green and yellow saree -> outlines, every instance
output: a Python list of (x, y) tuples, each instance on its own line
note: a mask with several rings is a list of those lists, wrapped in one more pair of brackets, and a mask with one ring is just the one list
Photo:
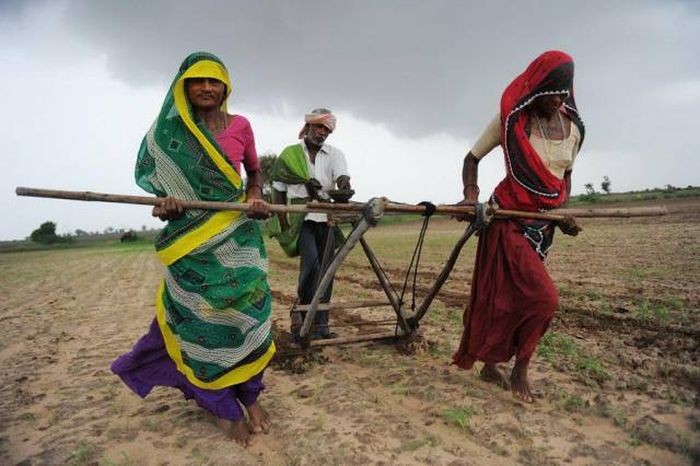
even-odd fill
[[(275, 351), (270, 322), (271, 294), (267, 279), (267, 256), (258, 224), (237, 212), (219, 212), (187, 209), (181, 217), (169, 221), (155, 241), (157, 255), (166, 267), (165, 278), (157, 295), (157, 320), (169, 356), (192, 384), (204, 389), (218, 389), (244, 382), (262, 371), (267, 365)], [(241, 202), (245, 201), (245, 190), (241, 178), (204, 124), (197, 122), (185, 93), (185, 79), (199, 77), (214, 78), (226, 83), (226, 96), (232, 91), (228, 73), (219, 59), (211, 54), (200, 52), (189, 56), (182, 65), (171, 86), (158, 117), (142, 142), (135, 171), (137, 185), (160, 197), (172, 196), (182, 200)], [(225, 112), (225, 98), (222, 108)]]

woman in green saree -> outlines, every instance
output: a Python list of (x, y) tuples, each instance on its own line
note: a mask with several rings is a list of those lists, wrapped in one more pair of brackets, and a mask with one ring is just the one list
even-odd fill
[[(118, 358), (111, 368), (137, 394), (144, 398), (156, 385), (178, 387), (187, 399), (194, 398), (199, 405), (213, 414), (227, 433), (243, 445), (249, 444), (251, 434), (267, 430), (271, 421), (256, 399), (264, 387), (262, 380), (263, 372), (275, 352), (271, 331), (271, 294), (267, 279), (267, 256), (258, 224), (249, 218), (267, 218), (270, 208), (262, 199), (262, 185), (252, 129), (244, 116), (227, 114), (226, 101), (232, 89), (227, 70), (216, 56), (201, 51), (186, 57), (173, 81), (158, 117), (142, 142), (136, 166), (136, 183), (144, 189), (164, 199), (152, 214), (168, 222), (155, 241), (157, 255), (166, 267), (165, 277), (157, 293), (156, 315), (147, 334), (139, 340), (132, 351)], [(183, 210), (180, 200), (196, 200), (252, 203), (248, 215), (229, 211)], [(245, 167), (248, 178), (247, 188), (241, 179), (241, 164)], [(241, 404), (249, 416), (247, 425)]]

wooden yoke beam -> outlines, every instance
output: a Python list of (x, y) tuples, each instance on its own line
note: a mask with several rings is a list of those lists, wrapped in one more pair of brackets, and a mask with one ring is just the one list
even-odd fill
[[(488, 209), (487, 214), (499, 218), (523, 218), (553, 220), (561, 220), (569, 215), (582, 218), (658, 216), (668, 214), (667, 208), (662, 207), (647, 207), (600, 209), (557, 209), (546, 212), (528, 212), (494, 209)], [(163, 200), (157, 197), (113, 194), (84, 191), (72, 191), (17, 187), (15, 191), (17, 195), (22, 196), (88, 201), (158, 206)], [(326, 213), (349, 212), (362, 213), (365, 203), (350, 203), (346, 204), (310, 202), (304, 205), (284, 205), (270, 204), (270, 212), (275, 213), (289, 212), (296, 213), (322, 212)], [(183, 207), (190, 209), (247, 211), (250, 206), (246, 203), (182, 200)], [(384, 213), (400, 213), (421, 215), (425, 212), (426, 206), (393, 203), (384, 200)], [(474, 206), (450, 205), (437, 205), (434, 214), (449, 215), (466, 215), (473, 216), (475, 212)]]

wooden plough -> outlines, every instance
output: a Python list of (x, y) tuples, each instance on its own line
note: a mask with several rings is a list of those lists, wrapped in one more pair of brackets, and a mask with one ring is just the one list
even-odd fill
[[(477, 221), (477, 206), (440, 205), (431, 207), (424, 205), (410, 205), (393, 203), (384, 198), (374, 198), (365, 203), (323, 203), (315, 202), (299, 205), (269, 205), (272, 213), (291, 212), (297, 213), (312, 212), (322, 212), (332, 215), (353, 213), (353, 227), (346, 240), (333, 256), (326, 268), (310, 304), (293, 306), (292, 313), (306, 312), (299, 332), (300, 345), (304, 348), (406, 337), (413, 335), (451, 272), (465, 243), (483, 224)], [(434, 281), (428, 293), (417, 307), (409, 315), (401, 298), (394, 288), (364, 236), (367, 231), (378, 224), (379, 220), (387, 213), (398, 213), (424, 215), (429, 208), (436, 214), (469, 216), (472, 220), (454, 246), (443, 268)], [(320, 304), (321, 298), (349, 253), (359, 242), (377, 279), (387, 298), (387, 302), (381, 301), (335, 304)], [(369, 333), (318, 340), (310, 340), (311, 330), (315, 315), (320, 310), (334, 311), (374, 307), (390, 305), (395, 314), (396, 331), (392, 333)], [(560, 220), (570, 215), (583, 218), (602, 217), (628, 217), (665, 215), (668, 211), (663, 207), (644, 207), (621, 209), (559, 209), (547, 212), (526, 212), (494, 209), (487, 206), (483, 209), (482, 216), (498, 218), (520, 218)], [(24, 196), (145, 205), (158, 205), (162, 200), (155, 197), (109, 194), (84, 191), (66, 191), (19, 187), (15, 190), (17, 195)], [(248, 211), (249, 204), (200, 201), (182, 201), (183, 208), (216, 210)]]

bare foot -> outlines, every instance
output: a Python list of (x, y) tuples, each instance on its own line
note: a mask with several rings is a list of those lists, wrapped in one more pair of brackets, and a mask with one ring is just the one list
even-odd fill
[(486, 363), (480, 372), (480, 378), (485, 381), (497, 384), (499, 386), (505, 390), (510, 389), (510, 383), (506, 375), (496, 364), (492, 364)]
[(268, 433), (271, 424), (269, 415), (260, 405), (257, 401), (251, 405), (246, 407), (247, 412), (249, 417), (250, 431), (255, 434), (263, 432), (264, 433)]
[(527, 376), (528, 366), (528, 362), (523, 363), (517, 361), (512, 371), (510, 380), (511, 384), (511, 390), (515, 398), (526, 403), (534, 403), (534, 398), (532, 394)]
[(234, 440), (242, 446), (247, 447), (250, 445), (251, 437), (245, 422), (244, 420), (234, 421), (217, 418), (217, 424), (223, 431), (228, 438)]

